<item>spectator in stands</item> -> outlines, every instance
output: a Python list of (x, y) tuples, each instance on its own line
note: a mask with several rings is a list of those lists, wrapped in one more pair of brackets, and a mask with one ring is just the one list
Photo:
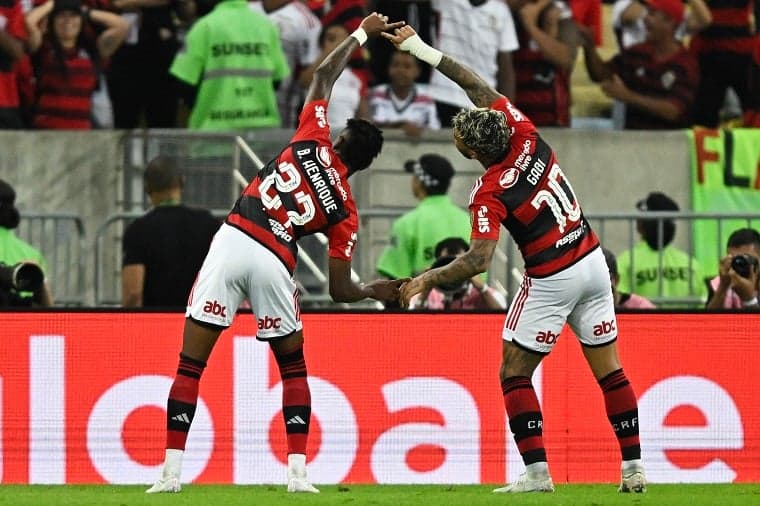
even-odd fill
[(620, 279), (616, 257), (610, 250), (603, 249), (605, 259), (609, 272), (615, 307), (621, 309), (652, 309), (657, 307), (651, 301), (646, 298), (636, 294), (627, 293), (619, 291), (618, 287)]
[[(511, 11), (503, 0), (431, 0), (432, 6), (438, 20), (436, 48), (458, 60), (464, 62), (499, 92), (511, 98), (515, 96), (515, 72), (512, 59), (512, 52), (518, 49), (519, 45)], [(463, 108), (472, 108), (472, 103), (465, 93), (452, 81), (435, 69), (431, 74), (430, 91), (437, 104), (440, 121), (444, 127), (450, 127), (453, 116)]]
[[(506, 309), (506, 299), (504, 295), (494, 288), (490, 287), (479, 274), (463, 282), (450, 285), (439, 286), (414, 296), (409, 303), (409, 309), (448, 310), (466, 309), (481, 310), (491, 309), (495, 310)], [(447, 265), (456, 258), (467, 252), (470, 245), (460, 237), (450, 237), (439, 242), (435, 247), (435, 260), (429, 268), (433, 269)]]
[(674, 129), (692, 126), (694, 94), (699, 80), (696, 58), (676, 39), (675, 31), (684, 19), (684, 7), (681, 0), (649, 0), (645, 22), (647, 30), (646, 41), (623, 50), (607, 63), (603, 61), (587, 33), (582, 35), (586, 67), (592, 81), (601, 83), (601, 89), (608, 96), (626, 104), (624, 129)]
[(405, 52), (395, 51), (391, 59), (388, 72), (390, 83), (375, 86), (370, 92), (369, 103), (372, 121), (381, 127), (394, 128), (400, 128), (410, 137), (419, 137), (425, 129), (437, 130), (441, 128), (434, 101), (430, 96), (427, 85), (415, 83), (420, 74), (420, 65), (415, 57)]
[[(618, 47), (620, 51), (632, 46), (645, 42), (647, 31), (645, 20), (647, 13), (647, 8), (644, 0), (617, 0), (614, 4), (612, 10), (612, 25)], [(712, 21), (710, 12), (704, 0), (690, 0), (685, 17), (677, 29), (675, 35), (678, 40), (682, 41), (687, 34), (691, 35), (708, 26)], [(623, 128), (625, 115), (625, 104), (616, 99), (613, 104), (613, 120), (615, 128), (619, 129)]]
[[(33, 125), (39, 129), (92, 129), (92, 96), (98, 85), (100, 70), (127, 37), (129, 26), (126, 20), (114, 13), (84, 6), (80, 0), (49, 0), (27, 12), (26, 21), (36, 85)], [(85, 30), (85, 23), (92, 23), (100, 30), (98, 36), (90, 35), (91, 31)]]
[(720, 260), (719, 267), (719, 275), (709, 281), (707, 309), (728, 309), (757, 308), (760, 289), (760, 271), (758, 267), (760, 259), (760, 233), (753, 228), (743, 228), (733, 232), (729, 237), (727, 243), (727, 255)]
[[(323, 28), (338, 24), (342, 25), (349, 34), (358, 28), (363, 18), (367, 15), (366, 0), (332, 0), (323, 2), (326, 7), (320, 17)], [(361, 80), (363, 88), (368, 87), (372, 78), (369, 65), (369, 53), (362, 48), (357, 48), (352, 54), (347, 66), (353, 73), (357, 77)], [(383, 12), (376, 9), (372, 10), (376, 12)]]
[(192, 285), (207, 253), (212, 239), (220, 224), (207, 210), (194, 209), (181, 204), (181, 200), (184, 178), (180, 169), (172, 159), (160, 155), (150, 161), (144, 172), (144, 187), (153, 207), (148, 213), (131, 223), (126, 229), (123, 240), (122, 291), (122, 306), (127, 307), (152, 307), (185, 308)]
[(469, 238), (471, 230), (469, 214), (453, 203), (447, 193), (455, 171), (448, 159), (436, 154), (424, 154), (417, 160), (409, 160), (404, 164), (405, 171), (413, 174), (411, 182), (412, 194), (420, 201), (416, 207), (399, 218), (392, 225), (390, 243), (382, 253), (377, 263), (377, 272), (388, 278), (405, 278), (419, 273), (427, 269), (435, 258), (435, 246), (442, 240), (449, 237), (458, 237), (464, 240)]
[(717, 129), (720, 120), (719, 113), (724, 102), (728, 88), (732, 88), (739, 100), (743, 112), (748, 115), (746, 119), (749, 127), (754, 121), (749, 119), (760, 110), (760, 80), (752, 78), (753, 64), (760, 62), (760, 34), (758, 34), (758, 19), (753, 17), (753, 2), (756, 6), (759, 0), (706, 0), (714, 22), (707, 28), (694, 36), (689, 46), (697, 56), (699, 64), (700, 78), (695, 107), (696, 113), (695, 120), (696, 124)]
[[(382, 12), (391, 19), (404, 19), (408, 25), (412, 27), (426, 43), (432, 44), (433, 20), (433, 13), (430, 0), (370, 0), (367, 6), (369, 11)], [(395, 52), (394, 47), (384, 41), (376, 40), (368, 42), (368, 49), (371, 56), (369, 64), (374, 85), (391, 81), (388, 72), (391, 59)], [(430, 78), (431, 70), (429, 66), (425, 65), (420, 68), (420, 75), (417, 81), (421, 83), (428, 83)]]
[[(675, 236), (676, 226), (672, 219), (643, 219), (637, 220), (637, 230), (642, 238), (633, 248), (618, 255), (618, 269), (620, 276), (619, 291), (627, 293), (633, 293), (650, 299), (675, 298), (697, 298), (704, 301), (705, 295), (704, 278), (698, 261), (685, 252), (671, 245)], [(636, 204), (637, 209), (643, 212), (678, 211), (679, 207), (670, 197), (660, 192), (653, 192)]]
[(121, 14), (130, 24), (130, 32), (125, 44), (114, 55), (107, 71), (107, 82), (113, 109), (114, 127), (120, 129), (133, 129), (142, 126), (150, 128), (171, 128), (177, 126), (178, 94), (175, 83), (170, 77), (168, 71), (179, 48), (178, 31), (179, 23), (188, 23), (194, 16), (195, 6), (192, 0), (110, 0), (112, 8)]
[[(328, 116), (328, 122), (336, 127), (341, 128), (345, 127), (347, 120), (351, 118), (370, 119), (370, 114), (366, 94), (366, 82), (351, 68), (347, 66), (340, 75), (335, 83), (329, 99)], [(319, 42), (321, 49), (321, 54), (310, 67), (300, 74), (299, 79), (303, 86), (308, 86), (312, 79), (315, 71), (322, 62), (349, 34), (344, 25), (339, 23), (335, 23), (323, 27), (320, 35)]]
[(25, 59), (25, 47), (27, 35), (22, 8), (19, 0), (8, 0), (0, 4), (0, 129), (20, 129), (24, 127), (22, 112), (20, 108), (20, 98), (17, 80), (17, 63)]
[(513, 55), (514, 67), (516, 71), (517, 81), (514, 103), (523, 112), (532, 119), (536, 126), (570, 126), (570, 76), (575, 62), (578, 42), (578, 32), (572, 17), (572, 12), (562, 0), (508, 0), (509, 5), (517, 15), (515, 21), (520, 47)]
[(301, 72), (316, 61), (320, 54), (319, 43), (319, 37), (321, 30), (320, 20), (311, 12), (301, 0), (264, 0), (249, 2), (250, 7), (266, 14), (279, 30), (280, 41), (290, 70), (290, 75), (284, 78), (280, 83), (276, 93), (278, 105), (283, 127), (294, 128), (305, 97), (306, 89), (297, 78)]
[(282, 81), (290, 72), (281, 44), (277, 28), (265, 15), (249, 8), (245, 0), (222, 0), (206, 15), (196, 21), (186, 36), (183, 50), (178, 53), (169, 71), (181, 83), (183, 100), (192, 107), (188, 126), (193, 130), (219, 131), (282, 126), (275, 93), (275, 83)]
[[(20, 264), (31, 264), (39, 269), (32, 268), (33, 273), (30, 277), (28, 284), (8, 282), (4, 275), (0, 274), (0, 306), (52, 306), (53, 300), (50, 289), (44, 278), (46, 263), (41, 253), (25, 241), (17, 237), (13, 231), (19, 225), (20, 215), (15, 206), (16, 193), (12, 186), (0, 179), (0, 264), (4, 264), (5, 269), (11, 269)], [(29, 287), (29, 292), (23, 289)]]

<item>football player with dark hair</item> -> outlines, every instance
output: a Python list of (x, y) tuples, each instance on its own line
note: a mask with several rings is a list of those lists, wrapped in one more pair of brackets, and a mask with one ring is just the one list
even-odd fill
[(359, 285), (351, 280), (351, 260), (355, 249), (359, 220), (348, 179), (353, 173), (366, 169), (382, 148), (382, 134), (377, 128), (363, 120), (351, 120), (332, 144), (326, 110), (333, 85), (353, 53), (370, 36), (401, 26), (404, 22), (388, 23), (387, 17), (374, 13), (365, 18), (358, 29), (336, 47), (317, 68), (299, 119), (299, 126), (290, 142), (275, 159), (269, 162), (243, 192), (214, 239), (189, 297), (178, 370), (168, 398), (166, 451), (162, 475), (147, 492), (179, 492), (182, 459), (189, 430), (196, 410), (199, 382), (209, 356), (222, 331), (230, 326), (242, 301), (246, 298), (259, 321), (257, 339), (268, 342), (278, 365), (283, 386), (283, 412), (288, 448), (288, 492), (319, 492), (306, 478), (306, 450), (311, 410), (311, 400), (303, 348), (304, 338), (300, 318), (298, 289), (293, 278), (297, 252), (297, 238), (323, 231), (329, 239), (329, 293), (335, 302), (353, 302), (368, 298), (383, 301), (397, 299), (402, 280), (380, 280)]

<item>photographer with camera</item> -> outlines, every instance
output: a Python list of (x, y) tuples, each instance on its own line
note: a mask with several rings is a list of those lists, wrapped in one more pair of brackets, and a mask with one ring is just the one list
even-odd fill
[[(480, 274), (461, 282), (440, 285), (427, 292), (414, 297), (410, 303), (410, 309), (447, 310), (482, 310), (493, 309), (497, 310), (506, 308), (506, 298), (501, 292), (491, 287), (482, 279)], [(444, 266), (463, 254), (469, 249), (468, 243), (459, 237), (448, 237), (435, 245), (435, 255), (436, 259), (430, 268), (432, 269)]]
[(0, 307), (39, 306), (52, 306), (52, 297), (50, 291), (44, 279), (44, 270), (45, 262), (40, 252), (29, 244), (17, 237), (13, 231), (18, 226), (20, 219), (20, 215), (14, 204), (16, 196), (15, 190), (5, 181), (0, 180)]
[(709, 293), (706, 306), (707, 309), (758, 309), (758, 295), (760, 288), (760, 233), (752, 228), (743, 228), (735, 231), (729, 236), (727, 243), (727, 255), (720, 260), (719, 269), (719, 275), (709, 281), (708, 286)]

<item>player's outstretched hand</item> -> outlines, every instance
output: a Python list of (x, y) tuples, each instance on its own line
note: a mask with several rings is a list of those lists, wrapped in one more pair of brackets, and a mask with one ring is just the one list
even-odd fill
[(373, 293), (372, 298), (376, 300), (388, 302), (397, 300), (399, 297), (400, 287), (403, 283), (408, 282), (410, 278), (402, 278), (404, 279), (388, 280), (386, 279), (376, 280), (368, 284), (367, 286), (372, 289)]
[(402, 21), (388, 23), (388, 17), (376, 12), (374, 12), (362, 20), (360, 26), (366, 33), (368, 37), (373, 37), (387, 30), (397, 29), (404, 26), (406, 22)]
[(388, 33), (384, 31), (379, 35), (385, 38), (391, 42), (398, 48), (403, 41), (417, 35), (416, 31), (412, 27), (408, 25), (404, 25), (394, 30), (393, 33)]
[(420, 275), (401, 285), (399, 300), (401, 307), (408, 308), (411, 300), (415, 295), (421, 293), (427, 289)]

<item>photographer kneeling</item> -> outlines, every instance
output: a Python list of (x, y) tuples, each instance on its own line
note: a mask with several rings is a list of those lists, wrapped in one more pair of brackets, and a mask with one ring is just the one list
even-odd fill
[(0, 180), (0, 307), (43, 306), (51, 306), (53, 302), (50, 291), (44, 280), (44, 270), (45, 262), (39, 251), (24, 241), (18, 238), (13, 231), (18, 225), (20, 220), (20, 215), (14, 204), (16, 196), (15, 191), (9, 184), (4, 181)]
[[(471, 310), (506, 309), (506, 299), (504, 294), (486, 284), (478, 274), (470, 279), (450, 286), (442, 285), (434, 288), (413, 298), (410, 303), (409, 309), (448, 310)], [(430, 268), (436, 268), (446, 265), (469, 249), (467, 242), (457, 237), (452, 237), (440, 241), (435, 248), (435, 255), (436, 259)]]
[(758, 293), (760, 289), (760, 233), (751, 228), (743, 228), (733, 232), (728, 238), (727, 247), (727, 255), (720, 260), (718, 276), (710, 281), (708, 285), (709, 292), (706, 309), (758, 309)]

